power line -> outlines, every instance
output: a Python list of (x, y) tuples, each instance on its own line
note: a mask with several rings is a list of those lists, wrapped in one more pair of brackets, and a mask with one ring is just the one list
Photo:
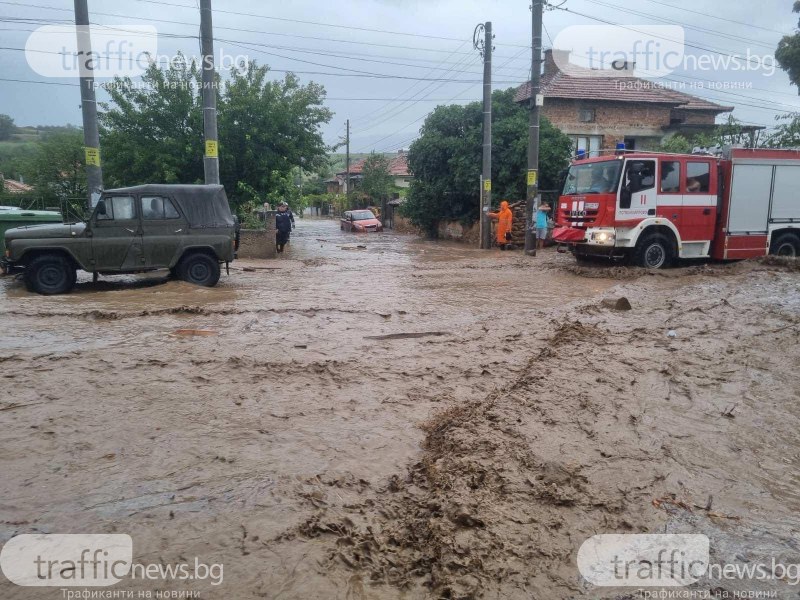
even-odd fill
[(750, 23), (734, 20), (711, 14), (689, 9), (682, 6), (678, 6), (665, 2), (662, 0), (644, 0), (655, 4), (672, 8), (685, 12), (700, 15), (706, 17), (711, 18), (730, 23), (752, 28), (781, 34), (782, 35), (788, 35), (791, 33), (788, 33), (773, 29), (760, 26)]
[(663, 17), (605, 2), (601, 0), (584, 0), (590, 3), (634, 15), (656, 20), (667, 23), (676, 24), (684, 28), (710, 34), (719, 37), (735, 41), (744, 41), (773, 50), (775, 46), (750, 38), (745, 38), (716, 30), (700, 27), (682, 22), (671, 18)]

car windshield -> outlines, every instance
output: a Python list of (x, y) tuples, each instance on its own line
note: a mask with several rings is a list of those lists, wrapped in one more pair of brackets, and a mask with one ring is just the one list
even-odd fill
[(564, 185), (563, 195), (604, 193), (611, 193), (616, 191), (620, 173), (622, 160), (610, 160), (599, 162), (587, 163), (571, 166)]
[(364, 210), (362, 211), (356, 211), (352, 212), (352, 216), (353, 220), (366, 220), (375, 219), (375, 215), (370, 211)]

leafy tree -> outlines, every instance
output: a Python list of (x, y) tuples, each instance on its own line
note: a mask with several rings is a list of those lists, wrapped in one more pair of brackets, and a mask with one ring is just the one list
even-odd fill
[[(221, 181), (235, 203), (253, 200), (251, 193), (243, 193), (239, 183), (243, 182), (258, 194), (260, 202), (300, 199), (291, 174), (301, 162), (309, 170), (326, 167), (326, 149), (320, 127), (332, 118), (332, 113), (322, 105), (326, 93), (319, 84), (302, 85), (292, 73), (279, 80), (269, 80), (269, 67), (250, 64), (232, 72), (229, 80), (221, 84), (217, 98)], [(129, 185), (150, 182), (179, 183), (201, 183), (203, 179), (203, 124), (200, 74), (194, 62), (174, 61), (163, 71), (153, 64), (142, 77), (144, 85), (134, 89), (130, 80), (117, 78), (109, 90), (111, 102), (105, 105), (101, 116), (103, 153), (107, 185)]]
[(116, 78), (109, 88), (111, 103), (104, 104), (100, 117), (101, 127), (101, 143), (105, 183), (109, 187), (147, 183), (203, 183), (203, 120), (200, 98), (196, 91), (200, 76), (195, 64), (176, 60), (167, 70), (160, 70), (156, 64), (151, 65), (142, 77), (142, 86), (134, 87), (129, 78)]
[[(409, 148), (409, 167), (414, 176), (403, 211), (415, 225), (433, 235), (440, 220), (461, 220), (472, 223), (479, 218), (479, 207), (482, 141), (482, 103), (475, 102), (464, 106), (454, 105), (438, 106), (426, 119), (421, 129), (421, 135)], [(502, 199), (517, 200), (524, 198), (526, 193), (528, 126), (528, 108), (514, 101), (515, 89), (497, 90), (493, 94), (493, 156), (492, 177), (493, 197), (498, 201)], [(558, 186), (559, 174), (568, 161), (572, 148), (571, 140), (552, 125), (546, 118), (542, 118), (540, 133), (540, 189), (553, 189)]]
[(776, 120), (780, 122), (776, 129), (765, 141), (765, 146), (773, 148), (796, 148), (800, 147), (800, 113), (795, 112), (782, 115), (776, 116)]
[(34, 151), (20, 161), (19, 170), (25, 177), (26, 181), (35, 187), (37, 196), (50, 201), (65, 199), (75, 199), (78, 204), (84, 202), (87, 194), (87, 187), (84, 160), (84, 145), (82, 133), (76, 131), (50, 134), (37, 144)]
[(4, 114), (0, 114), (0, 141), (10, 139), (12, 135), (16, 129), (13, 119), (9, 116)]
[(323, 87), (314, 83), (301, 85), (297, 77), (290, 73), (280, 80), (268, 80), (269, 68), (251, 62), (243, 69), (232, 71), (230, 80), (225, 82), (219, 105), (220, 155), (221, 180), (227, 186), (243, 180), (271, 200), (280, 199), (290, 201), (290, 197), (299, 196), (290, 174), (299, 165), (310, 171), (327, 166), (326, 148), (320, 127), (332, 118), (332, 112), (323, 106), (325, 92)]
[[(784, 36), (779, 43), (775, 53), (775, 57), (780, 67), (788, 73), (791, 82), (798, 87), (800, 93), (800, 31), (796, 31), (792, 36)], [(800, 13), (800, 0), (795, 0), (793, 7), (793, 12)], [(800, 20), (798, 23), (800, 27)]]
[(385, 198), (390, 194), (393, 182), (392, 177), (389, 170), (390, 164), (389, 160), (383, 155), (372, 152), (365, 162), (362, 169), (362, 177), (361, 190), (369, 196), (373, 203)]

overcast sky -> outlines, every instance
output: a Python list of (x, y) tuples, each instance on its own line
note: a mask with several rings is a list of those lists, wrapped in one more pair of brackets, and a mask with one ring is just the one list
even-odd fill
[[(507, 88), (527, 80), (530, 67), (530, 0), (288, 0), (282, 1), (214, 0), (215, 37), (235, 43), (217, 42), (217, 51), (246, 55), (273, 68), (296, 71), (303, 82), (313, 80), (325, 86), (335, 118), (325, 129), (326, 142), (333, 143), (343, 134), (346, 118), (352, 122), (352, 151), (389, 151), (408, 146), (429, 111), (439, 104), (479, 100), (482, 71), (479, 54), (472, 48), (472, 36), (476, 23), (492, 20), (495, 36), (494, 87)], [(684, 25), (687, 54), (771, 56), (782, 34), (793, 32), (798, 16), (791, 13), (792, 0), (583, 0), (565, 0), (559, 9), (545, 12), (545, 48), (567, 28), (574, 25), (606, 26), (603, 21), (629, 26)], [(692, 68), (675, 70), (665, 81), (670, 85), (686, 84), (684, 91), (736, 108), (733, 115), (748, 123), (773, 126), (777, 115), (800, 109), (797, 90), (780, 69), (698, 71)], [(199, 11), (195, 0), (88, 0), (92, 22), (107, 25), (151, 24), (159, 31), (158, 54), (198, 54)], [(11, 0), (0, 3), (0, 78), (72, 83), (70, 79), (46, 79), (32, 70), (22, 52), (5, 48), (24, 48), (31, 31), (41, 24), (64, 22), (72, 17), (73, 2), (66, 0), (37, 0), (36, 5)], [(0, 113), (8, 113), (21, 125), (81, 124), (78, 87), (0, 81)], [(709, 82), (743, 87), (709, 89)], [(398, 78), (381, 78), (367, 75), (390, 75)]]

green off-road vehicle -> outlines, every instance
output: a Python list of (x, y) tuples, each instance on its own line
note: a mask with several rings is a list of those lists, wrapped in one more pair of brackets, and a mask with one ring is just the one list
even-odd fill
[(220, 276), (220, 264), (232, 262), (236, 249), (236, 227), (224, 189), (219, 185), (144, 185), (104, 191), (91, 216), (85, 223), (35, 225), (10, 229), (5, 233), (5, 254), (0, 263), (6, 273), (22, 272), (26, 286), (31, 291), (49, 295), (69, 292), (75, 286), (77, 269), (99, 274), (135, 273), (168, 268), (174, 276), (191, 283), (210, 287), (216, 285)]

